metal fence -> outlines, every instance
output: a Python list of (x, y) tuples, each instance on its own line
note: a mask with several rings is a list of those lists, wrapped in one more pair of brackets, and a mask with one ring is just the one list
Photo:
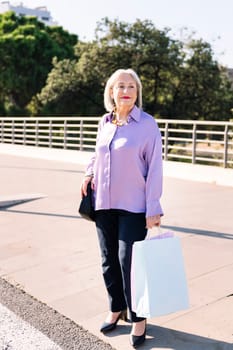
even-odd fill
[[(216, 122), (194, 121), (163, 119), (156, 119), (161, 131), (163, 143), (163, 156), (165, 160), (171, 160), (212, 165), (219, 165), (225, 167), (233, 167), (233, 122)], [(95, 146), (98, 124), (100, 117), (2, 117), (0, 120), (0, 143), (7, 143), (45, 147), (69, 149), (85, 151), (93, 151)]]

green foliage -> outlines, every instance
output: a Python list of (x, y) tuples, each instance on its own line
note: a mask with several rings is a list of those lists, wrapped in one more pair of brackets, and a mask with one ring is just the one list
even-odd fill
[(40, 105), (36, 113), (89, 114), (98, 115), (103, 112), (103, 92), (106, 81), (110, 74), (117, 69), (130, 67), (136, 70), (143, 83), (143, 96), (144, 109), (155, 116), (184, 119), (228, 119), (230, 110), (233, 104), (232, 89), (226, 75), (213, 58), (213, 54), (210, 45), (200, 40), (194, 40), (190, 38), (186, 45), (170, 38), (168, 29), (161, 31), (155, 28), (151, 21), (143, 21), (137, 20), (132, 24), (105, 18), (97, 24), (94, 42), (78, 42), (75, 47), (76, 63), (63, 62), (65, 66), (69, 65), (69, 71), (62, 72), (61, 68), (63, 64), (55, 65), (44, 88), (37, 97)]
[[(96, 34), (101, 44), (103, 43), (108, 49), (106, 58), (106, 48), (104, 51), (105, 55), (104, 58), (113, 63), (111, 67), (109, 63), (109, 74), (119, 67), (131, 67), (136, 70), (142, 79), (144, 90), (144, 108), (148, 110), (153, 114), (157, 113), (163, 109), (166, 102), (169, 98), (169, 93), (171, 84), (171, 80), (181, 62), (182, 56), (180, 52), (180, 43), (168, 37), (169, 30), (166, 29), (163, 31), (156, 29), (152, 22), (147, 20), (143, 21), (137, 20), (132, 24), (123, 23), (116, 20), (112, 22), (105, 18), (97, 28)], [(102, 33), (106, 33), (105, 37)]]
[[(40, 114), (47, 115), (45, 114), (66, 115), (76, 115), (78, 110), (80, 114), (91, 115), (99, 114), (103, 112), (102, 95), (100, 96), (101, 87), (98, 80), (92, 79), (87, 75), (83, 74), (83, 71), (79, 69), (79, 65), (82, 65), (82, 59), (78, 63), (74, 60), (69, 60), (67, 59), (59, 62), (56, 58), (53, 61), (53, 68), (48, 76), (47, 83), (40, 93), (31, 102), (28, 107), (32, 114)], [(98, 102), (101, 98), (101, 103)]]
[[(165, 104), (167, 98), (158, 102), (157, 95), (161, 96), (163, 92), (169, 89), (170, 83), (162, 78), (171, 71), (176, 71), (176, 67), (180, 61), (179, 45), (180, 44), (168, 38), (167, 31), (161, 32), (154, 28), (153, 24), (149, 21), (142, 22), (138, 20), (132, 25), (115, 20), (113, 23), (106, 18), (97, 26), (95, 41), (88, 43), (78, 42), (75, 48), (75, 52), (77, 59), (77, 63), (73, 69), (76, 77), (75, 88), (77, 95), (77, 99), (65, 112), (73, 115), (75, 105), (77, 105), (76, 114), (96, 114), (103, 113), (103, 92), (106, 81), (110, 74), (117, 69), (131, 67), (137, 71), (141, 78), (144, 84), (144, 102), (145, 108), (149, 109), (153, 114), (158, 110), (160, 106)], [(45, 94), (60, 76), (55, 66), (52, 73), (49, 78), (46, 86), (42, 91), (38, 98), (42, 105), (47, 107), (41, 109), (40, 113), (54, 113), (54, 108), (46, 108), (51, 105), (51, 101), (58, 101), (54, 94), (46, 101)], [(64, 100), (64, 96), (69, 92), (61, 87), (59, 101)], [(65, 75), (64, 80), (68, 77)], [(72, 87), (75, 85), (71, 82)]]
[(18, 17), (13, 12), (0, 15), (0, 65), (1, 69), (0, 80), (0, 84), (2, 103), (6, 104), (6, 114), (12, 114), (12, 111), (21, 111), (25, 113), (25, 108), (35, 94), (41, 90), (45, 83), (48, 74), (52, 67), (52, 60), (55, 56), (60, 60), (67, 58), (74, 58), (74, 53), (73, 46), (77, 41), (77, 37), (69, 34), (60, 27), (55, 27), (51, 28), (46, 26), (34, 17)]
[(173, 96), (173, 100), (168, 115), (170, 115), (174, 118), (187, 119), (204, 119), (209, 120), (228, 119), (230, 110), (233, 103), (233, 93), (230, 82), (224, 73), (224, 69), (219, 67), (218, 63), (213, 58), (213, 53), (209, 44), (204, 42), (201, 40), (191, 40), (187, 47), (187, 53), (182, 67), (180, 68), (179, 77)]
[(117, 20), (111, 21), (106, 17), (97, 24), (94, 41), (84, 42), (77, 41), (77, 37), (68, 33), (60, 27), (47, 27), (33, 17), (17, 17), (10, 12), (4, 15), (0, 15), (0, 89), (1, 113), (12, 113), (18, 109), (34, 115), (99, 115), (104, 113), (103, 100), (104, 86), (109, 76), (118, 68), (133, 68), (140, 76), (143, 86), (143, 106), (146, 111), (161, 118), (220, 120), (228, 120), (233, 106), (233, 95), (232, 86), (224, 68), (219, 66), (218, 62), (213, 59), (213, 53), (210, 45), (202, 40), (195, 40), (190, 36), (185, 44), (170, 37), (170, 29), (158, 30), (151, 21), (146, 21), (137, 20), (131, 24)]

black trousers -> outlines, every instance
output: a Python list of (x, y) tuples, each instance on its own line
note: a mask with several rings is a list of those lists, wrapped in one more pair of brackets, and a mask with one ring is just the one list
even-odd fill
[(131, 297), (130, 274), (131, 266), (132, 248), (133, 242), (143, 240), (147, 234), (145, 213), (134, 213), (122, 210), (114, 209), (96, 211), (96, 225), (99, 241), (102, 260), (102, 266), (103, 276), (109, 299), (109, 307), (112, 312), (117, 312), (128, 308), (130, 318), (132, 322), (138, 322), (144, 319), (136, 316), (131, 307)]

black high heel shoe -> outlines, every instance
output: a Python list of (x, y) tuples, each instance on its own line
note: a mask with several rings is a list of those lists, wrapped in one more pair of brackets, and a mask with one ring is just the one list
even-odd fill
[(103, 323), (100, 329), (100, 332), (105, 333), (109, 332), (115, 329), (119, 320), (121, 319), (125, 321), (127, 321), (127, 310), (123, 310), (119, 315), (114, 323), (110, 323), (106, 322)]
[(145, 329), (143, 334), (139, 336), (138, 336), (131, 334), (130, 335), (130, 344), (135, 348), (139, 347), (141, 345), (145, 342), (146, 336), (146, 322), (145, 324)]

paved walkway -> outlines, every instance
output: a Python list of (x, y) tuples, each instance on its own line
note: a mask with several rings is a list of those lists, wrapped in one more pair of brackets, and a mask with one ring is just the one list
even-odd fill
[[(99, 328), (108, 310), (107, 299), (101, 275), (99, 249), (94, 224), (80, 218), (77, 210), (80, 197), (79, 189), (88, 154), (71, 151), (44, 150), (0, 144), (0, 181), (1, 187), (0, 200), (6, 197), (41, 195), (40, 199), (19, 204), (0, 211), (0, 276), (66, 316), (118, 350), (132, 349), (128, 340), (130, 325), (122, 322), (116, 330), (107, 336), (100, 334)], [(165, 213), (162, 224), (164, 229), (171, 229), (181, 238), (188, 281), (191, 306), (189, 310), (149, 320), (147, 341), (141, 349), (207, 350), (232, 350), (233, 332), (233, 224), (232, 216), (233, 210), (233, 171), (211, 167), (205, 167), (182, 165), (182, 169), (175, 163), (165, 163), (164, 192), (162, 202)]]

